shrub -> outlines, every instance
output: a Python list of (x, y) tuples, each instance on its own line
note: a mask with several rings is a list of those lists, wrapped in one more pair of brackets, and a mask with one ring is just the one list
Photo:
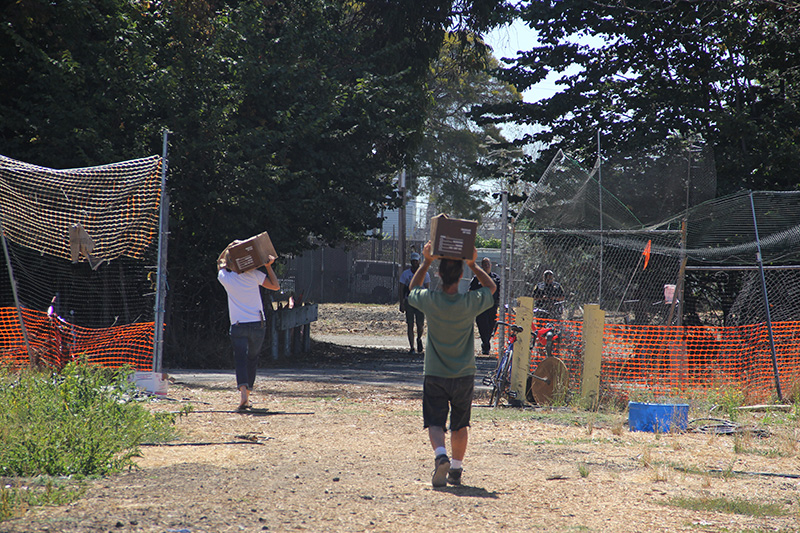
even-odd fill
[(79, 363), (71, 363), (59, 373), (26, 370), (16, 374), (5, 372), (0, 375), (3, 385), (0, 389), (0, 476), (66, 476), (70, 475), (91, 476), (116, 472), (133, 465), (132, 458), (139, 454), (139, 445), (144, 442), (166, 441), (174, 437), (174, 415), (154, 415), (133, 399), (138, 391), (128, 378), (131, 372), (128, 368), (115, 370)]

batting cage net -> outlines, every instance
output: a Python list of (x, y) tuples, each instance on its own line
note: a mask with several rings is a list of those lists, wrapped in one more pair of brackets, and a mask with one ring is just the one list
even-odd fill
[(140, 370), (150, 369), (153, 355), (154, 310), (162, 159), (158, 156), (88, 168), (57, 170), (37, 166), (0, 156), (0, 211), (4, 240), (4, 258), (0, 275), (0, 363), (15, 366), (33, 363), (59, 368), (75, 358), (85, 358), (88, 362), (113, 367), (128, 365)]
[[(693, 147), (671, 157), (664, 155), (647, 163), (636, 157), (621, 157), (589, 172), (563, 153), (559, 153), (530, 193), (515, 219), (509, 284), (511, 297), (532, 296), (536, 304), (534, 331), (546, 325), (557, 327), (563, 332), (556, 353), (568, 365), (573, 381), (581, 378), (583, 304), (596, 303), (606, 312), (601, 379), (605, 388), (621, 392), (643, 390), (660, 395), (732, 386), (744, 392), (748, 400), (766, 400), (777, 391), (796, 394), (800, 378), (800, 266), (800, 192), (743, 192), (714, 200), (715, 179), (713, 159), (707, 151)], [(544, 271), (552, 271), (563, 292), (564, 303), (549, 309), (539, 297)], [(533, 349), (530, 368), (534, 369), (543, 356)]]

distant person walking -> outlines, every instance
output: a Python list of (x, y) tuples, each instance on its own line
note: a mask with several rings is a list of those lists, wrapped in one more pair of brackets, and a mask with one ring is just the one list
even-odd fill
[(246, 411), (252, 407), (249, 397), (254, 385), (258, 362), (258, 358), (266, 333), (266, 322), (259, 286), (274, 291), (280, 290), (279, 282), (271, 266), (276, 258), (271, 254), (265, 264), (266, 274), (256, 268), (239, 274), (228, 268), (223, 253), (218, 260), (218, 280), (227, 291), (229, 316), (231, 325), (229, 331), (233, 347), (237, 385), (240, 395), (239, 411)]
[[(478, 290), (459, 293), (458, 289), (463, 270), (462, 260), (440, 259), (438, 271), (442, 285), (438, 292), (423, 288), (424, 280), (434, 259), (431, 253), (432, 247), (429, 241), (423, 248), (424, 261), (411, 280), (408, 302), (424, 312), (428, 323), (428, 332), (424, 359), (423, 418), (435, 456), (432, 483), (434, 487), (460, 484), (463, 471), (463, 462), (467, 447), (476, 369), (474, 346), (474, 321), (476, 316), (493, 305), (496, 286), (492, 278), (476, 264), (477, 250), (473, 248), (472, 258), (466, 262), (483, 286)], [(452, 463), (448, 457), (446, 447), (446, 429), (448, 414), (450, 419)]]
[[(400, 312), (404, 312), (406, 316), (408, 342), (410, 346), (409, 354), (413, 354), (415, 350), (414, 337), (414, 326), (416, 325), (416, 351), (421, 354), (424, 352), (422, 339), (425, 317), (422, 311), (408, 304), (408, 296), (410, 292), (409, 285), (415, 272), (418, 270), (420, 263), (420, 255), (415, 252), (410, 254), (410, 267), (401, 273), (399, 284), (399, 304)], [(431, 280), (430, 276), (427, 272), (423, 281), (424, 288), (428, 288)]]
[[(501, 281), (498, 275), (491, 271), (491, 261), (488, 257), (484, 257), (481, 262), (482, 269), (491, 277), (497, 288), (494, 294), (494, 305), (489, 309), (477, 316), (475, 320), (481, 340), (481, 350), (483, 355), (488, 355), (490, 352), (490, 344), (495, 328), (497, 316), (497, 311), (499, 306), (500, 288)], [(474, 276), (471, 281), (469, 288), (470, 292), (483, 287), (478, 276)]]

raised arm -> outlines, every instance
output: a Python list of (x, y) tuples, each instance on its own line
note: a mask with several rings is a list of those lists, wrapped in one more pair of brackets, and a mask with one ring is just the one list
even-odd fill
[(277, 277), (272, 268), (271, 265), (276, 259), (273, 255), (268, 255), (268, 260), (265, 265), (267, 272), (267, 277), (262, 284), (263, 287), (270, 290), (276, 291), (280, 290), (280, 286)]
[(477, 257), (477, 249), (473, 247), (473, 257), (465, 262), (475, 275), (482, 286), (490, 289), (492, 294), (496, 293), (497, 287), (495, 283), (486, 271), (485, 271), (476, 263)]

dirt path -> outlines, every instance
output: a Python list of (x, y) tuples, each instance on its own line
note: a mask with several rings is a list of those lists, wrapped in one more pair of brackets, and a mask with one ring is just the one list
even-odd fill
[[(436, 490), (431, 487), (432, 453), (421, 425), (419, 376), (411, 370), (422, 362), (396, 349), (347, 348), (315, 343), (325, 354), (296, 367), (264, 369), (253, 397), (256, 409), (246, 416), (229, 411), (236, 401), (232, 372), (174, 372), (168, 398), (154, 405), (155, 409), (176, 410), (184, 403), (193, 404), (194, 412), (178, 422), (184, 439), (169, 446), (143, 447), (138, 469), (119, 475), (89, 482), (86, 496), (71, 505), (34, 510), (21, 519), (0, 523), (0, 532), (229, 532), (238, 531), (425, 532), (433, 530), (486, 531), (797, 531), (800, 514), (798, 479), (757, 475), (710, 476), (708, 470), (800, 473), (797, 445), (798, 427), (779, 428), (767, 439), (746, 439), (694, 433), (661, 435), (627, 431), (625, 414), (592, 414), (566, 408), (545, 410), (475, 407), (463, 486)], [(672, 498), (720, 498), (775, 504), (788, 514), (771, 517), (684, 510), (667, 504)]]

